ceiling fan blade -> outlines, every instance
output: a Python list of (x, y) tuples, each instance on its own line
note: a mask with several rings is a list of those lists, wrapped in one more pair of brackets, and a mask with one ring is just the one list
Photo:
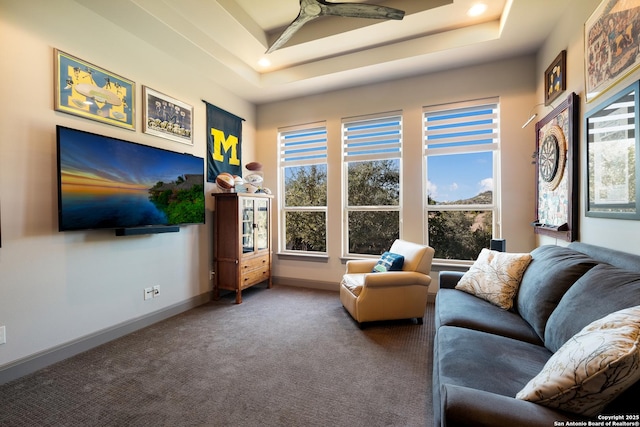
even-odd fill
[(306, 14), (301, 11), (297, 18), (291, 23), (268, 49), (265, 54), (268, 54), (278, 49), (288, 41), (305, 23), (311, 21), (319, 16), (311, 16)]
[(369, 4), (349, 3), (332, 3), (322, 0), (318, 0), (318, 3), (323, 4), (323, 14), (328, 15), (374, 19), (387, 19), (402, 20), (405, 14), (405, 12), (401, 10), (388, 7)]
[(276, 50), (286, 43), (304, 24), (323, 15), (327, 15), (376, 19), (392, 19), (399, 20), (403, 19), (405, 12), (397, 9), (381, 6), (369, 4), (349, 3), (333, 3), (323, 0), (300, 0), (300, 11), (297, 17), (284, 31), (274, 43), (270, 46), (266, 52), (268, 54)]

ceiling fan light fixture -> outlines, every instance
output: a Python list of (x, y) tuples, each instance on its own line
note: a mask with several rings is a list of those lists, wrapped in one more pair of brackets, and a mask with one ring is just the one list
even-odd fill
[(467, 11), (467, 15), (471, 17), (476, 17), (481, 15), (486, 12), (486, 11), (488, 7), (485, 3), (476, 3)]

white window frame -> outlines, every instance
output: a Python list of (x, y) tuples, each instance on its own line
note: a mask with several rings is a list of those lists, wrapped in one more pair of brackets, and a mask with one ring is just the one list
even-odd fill
[[(394, 111), (361, 116), (342, 118), (342, 227), (342, 253), (344, 258), (361, 257), (374, 257), (373, 255), (349, 253), (349, 229), (348, 218), (350, 212), (363, 211), (389, 211), (398, 212), (399, 218), (399, 236), (402, 237), (402, 201), (403, 187), (402, 168), (403, 118), (402, 111)], [(399, 194), (398, 205), (362, 206), (354, 207), (348, 205), (348, 163), (353, 162), (384, 160), (395, 160), (399, 160)], [(365, 125), (381, 124), (398, 121), (397, 128), (398, 142), (385, 143), (386, 136), (374, 137), (364, 141), (372, 143), (369, 145), (349, 144), (350, 137), (367, 132), (365, 131), (350, 131), (349, 128)]]
[[(321, 206), (286, 206), (285, 179), (285, 169), (289, 167), (319, 165), (326, 165), (328, 173), (328, 139), (326, 122), (322, 121), (308, 124), (286, 127), (278, 129), (278, 145), (279, 149), (278, 164), (278, 207), (279, 217), (278, 252), (284, 254), (311, 256), (326, 256), (328, 252), (328, 212), (327, 205)], [(325, 212), (325, 226), (326, 234), (325, 251), (313, 251), (290, 250), (286, 248), (286, 216), (287, 212)], [(310, 142), (319, 138), (315, 136), (301, 136), (297, 141), (301, 143), (305, 154), (296, 150), (287, 150), (285, 138), (315, 132), (324, 132), (324, 141)], [(329, 179), (327, 174), (327, 193), (329, 187), (328, 183)]]
[[(500, 101), (498, 96), (470, 101), (436, 105), (423, 108), (422, 120), (423, 130), (423, 182), (426, 190), (428, 179), (427, 160), (429, 156), (460, 154), (484, 152), (493, 152), (493, 191), (491, 204), (447, 205), (428, 205), (428, 191), (423, 192), (423, 203), (424, 209), (423, 220), (425, 225), (424, 234), (424, 241), (429, 243), (429, 237), (428, 216), (430, 211), (492, 211), (492, 238), (501, 238), (501, 208), (500, 157)], [(471, 142), (477, 139), (487, 139), (486, 136), (457, 137), (452, 139), (440, 139), (438, 143), (432, 143), (429, 137), (448, 132), (446, 130), (441, 132), (435, 131), (429, 133), (427, 116), (435, 114), (461, 112), (465, 110), (493, 108), (495, 112), (484, 117), (490, 117), (494, 120), (491, 126), (484, 125), (467, 127), (464, 129), (470, 131), (493, 128), (491, 136), (492, 142), (488, 143), (448, 147), (438, 147), (439, 144), (447, 144), (455, 142)], [(453, 259), (441, 259), (437, 258), (433, 260), (439, 264), (462, 265), (470, 265), (473, 261)], [(461, 119), (451, 121), (450, 123), (465, 121)]]

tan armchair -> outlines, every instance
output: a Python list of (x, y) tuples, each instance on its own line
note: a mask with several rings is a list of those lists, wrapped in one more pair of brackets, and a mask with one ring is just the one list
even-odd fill
[(422, 323), (427, 301), (428, 289), (431, 282), (430, 272), (434, 251), (431, 247), (397, 239), (388, 251), (405, 256), (402, 271), (371, 272), (378, 259), (356, 260), (349, 260), (346, 265), (346, 272), (340, 284), (340, 298), (344, 307), (361, 326), (363, 322), (416, 318), (421, 325)]

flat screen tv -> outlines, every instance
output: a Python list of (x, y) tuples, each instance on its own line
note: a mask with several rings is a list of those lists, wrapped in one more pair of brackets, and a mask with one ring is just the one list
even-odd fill
[(204, 162), (203, 158), (148, 146), (64, 127), (57, 125), (58, 214), (60, 231), (101, 229), (119, 229), (172, 228), (176, 232), (179, 225), (205, 223)]

